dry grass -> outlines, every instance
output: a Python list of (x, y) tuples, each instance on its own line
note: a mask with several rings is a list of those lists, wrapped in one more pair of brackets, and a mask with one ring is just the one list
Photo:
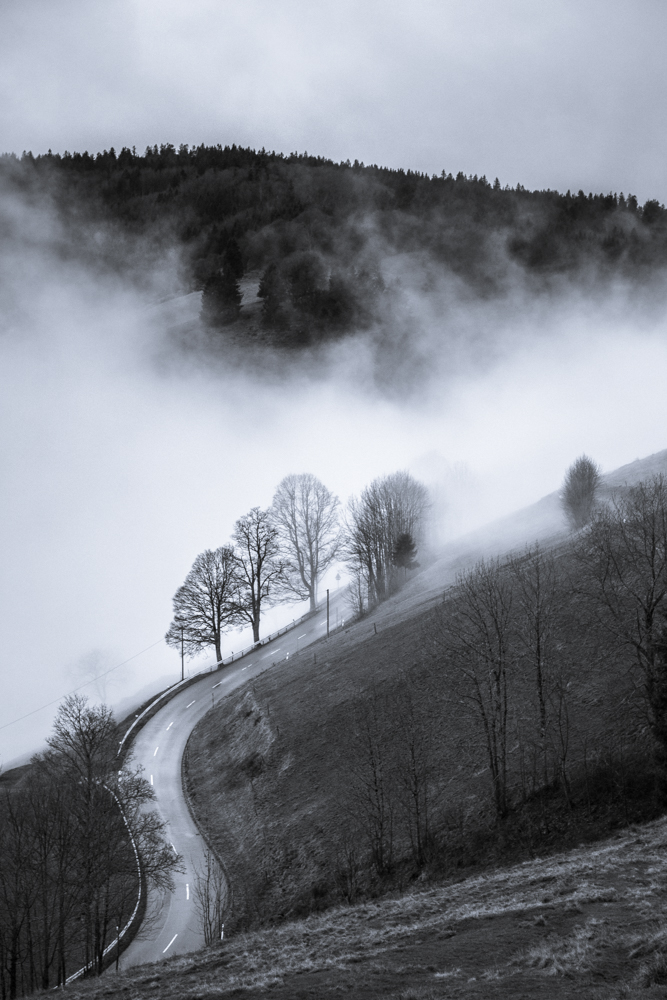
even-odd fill
[(285, 1000), (300, 996), (322, 997), (342, 989), (351, 996), (396, 998), (467, 997), (497, 997), (586, 997), (615, 1000), (641, 987), (643, 996), (663, 995), (667, 974), (667, 917), (662, 914), (667, 894), (667, 820), (660, 820), (599, 845), (493, 871), (441, 886), (351, 907), (338, 907), (306, 919), (235, 936), (214, 949), (117, 976), (111, 972), (97, 982), (77, 984), (68, 992), (74, 998), (94, 998), (120, 993), (127, 997), (196, 998), (269, 995)]

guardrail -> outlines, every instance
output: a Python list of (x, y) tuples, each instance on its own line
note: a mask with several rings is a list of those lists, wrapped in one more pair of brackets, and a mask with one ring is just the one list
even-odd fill
[(241, 659), (249, 654), (290, 631), (315, 615), (319, 609), (307, 613), (257, 642), (245, 648), (238, 653), (233, 653), (228, 657), (224, 658), (210, 666), (202, 668), (189, 676), (179, 681), (159, 694), (132, 723), (121, 739), (117, 755), (121, 753), (126, 740), (151, 710), (164, 699), (174, 694), (181, 688), (192, 682), (194, 678), (207, 673), (211, 673)]
[[(135, 919), (142, 901), (142, 874), (139, 854), (135, 839), (120, 801), (114, 791), (105, 785), (104, 787), (110, 792), (117, 804), (129, 836), (134, 851), (138, 878), (138, 896), (131, 916), (122, 929), (117, 931), (115, 938), (103, 949), (102, 959), (106, 958), (116, 947), (120, 956), (120, 943), (132, 925)], [(64, 985), (66, 986), (83, 975), (90, 969), (95, 967), (97, 960), (93, 960), (66, 978)]]

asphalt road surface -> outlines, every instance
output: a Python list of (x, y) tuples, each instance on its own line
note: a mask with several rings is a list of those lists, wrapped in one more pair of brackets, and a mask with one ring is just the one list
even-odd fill
[[(183, 794), (181, 779), (181, 761), (188, 737), (199, 720), (227, 694), (267, 669), (279, 669), (285, 659), (326, 634), (326, 605), (314, 616), (238, 661), (217, 671), (203, 675), (201, 679), (177, 694), (144, 725), (134, 740), (134, 761), (142, 766), (155, 791), (157, 809), (167, 825), (167, 839), (184, 860), (185, 871), (175, 875), (174, 893), (149, 894), (147, 913), (139, 933), (120, 958), (122, 968), (158, 961), (174, 954), (194, 951), (204, 946), (194, 895), (195, 869), (203, 869), (206, 846), (192, 818)], [(341, 592), (330, 595), (330, 626), (336, 623), (336, 610), (341, 617), (347, 613)]]

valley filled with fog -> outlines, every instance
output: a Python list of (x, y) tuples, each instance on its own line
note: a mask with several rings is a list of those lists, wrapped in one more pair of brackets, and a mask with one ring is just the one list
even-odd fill
[[(255, 506), (267, 506), (279, 481), (289, 473), (313, 472), (344, 502), (377, 476), (405, 468), (433, 489), (432, 545), (535, 501), (559, 487), (566, 467), (585, 450), (607, 471), (666, 446), (667, 317), (660, 293), (647, 292), (644, 300), (620, 284), (601, 293), (567, 290), (530, 294), (520, 286), (499, 304), (458, 294), (456, 282), (423, 282), (423, 269), (403, 262), (402, 329), (411, 320), (416, 336), (408, 343), (388, 334), (384, 351), (382, 325), (297, 355), (266, 354), (261, 360), (220, 344), (214, 354), (200, 348), (199, 294), (181, 285), (177, 252), (142, 263), (141, 244), (118, 244), (118, 253), (142, 268), (142, 281), (128, 279), (128, 268), (108, 268), (92, 252), (97, 241), (117, 239), (81, 221), (80, 239), (72, 240), (49, 201), (0, 191), (1, 263), (0, 389), (3, 517), (0, 523), (3, 569), (0, 595), (4, 680), (0, 719), (0, 766), (41, 747), (60, 698), (73, 689), (110, 703), (180, 676), (180, 658), (161, 641), (171, 619), (171, 598), (200, 551), (227, 543), (236, 519)], [(265, 617), (264, 633), (305, 610), (281, 605)], [(248, 633), (227, 635), (225, 653), (249, 644)]]

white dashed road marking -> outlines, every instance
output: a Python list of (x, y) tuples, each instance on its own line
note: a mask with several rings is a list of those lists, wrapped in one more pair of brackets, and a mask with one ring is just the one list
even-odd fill
[(173, 943), (178, 935), (176, 933), (169, 943), (163, 950), (163, 954), (166, 952)]
[(221, 685), (223, 682), (222, 680), (211, 687), (214, 689)]
[(173, 720), (172, 723), (171, 721), (168, 727), (166, 727), (167, 731), (170, 729), (173, 724)]
[(307, 633), (304, 633), (304, 634), (297, 637), (297, 640), (301, 638), (306, 637)]
[(186, 708), (188, 708), (192, 706), (195, 703), (196, 699), (195, 699), (186, 706)]
[(150, 783), (152, 787), (153, 785), (153, 775), (151, 775), (150, 778)]
[(159, 749), (159, 745), (158, 748), (157, 746), (154, 752), (154, 756), (156, 755)]
[(186, 899), (190, 900), (189, 899), (189, 884), (186, 884)]

